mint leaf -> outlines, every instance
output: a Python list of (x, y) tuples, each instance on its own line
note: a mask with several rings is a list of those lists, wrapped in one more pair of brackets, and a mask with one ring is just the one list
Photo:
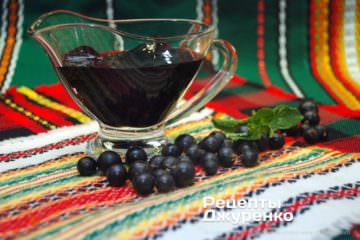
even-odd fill
[(243, 120), (239, 120), (234, 118), (228, 117), (224, 118), (213, 118), (212, 121), (213, 125), (217, 128), (222, 130), (225, 132), (235, 132), (240, 125), (245, 123), (245, 121)]
[[(234, 140), (244, 139), (245, 140), (255, 140), (259, 139), (264, 135), (272, 137), (277, 130), (283, 130), (291, 128), (296, 126), (303, 118), (300, 112), (295, 108), (283, 104), (277, 106), (273, 108), (264, 107), (255, 112), (253, 112), (252, 116), (247, 119), (241, 119), (241, 120), (229, 117), (223, 118), (213, 118), (212, 121), (215, 127), (223, 130), (228, 137)], [(250, 128), (247, 133), (233, 133), (242, 125), (246, 125)]]
[(264, 107), (266, 108), (262, 108), (255, 112), (251, 118), (251, 122), (261, 125), (266, 125), (274, 119), (274, 111), (270, 108)]
[(270, 131), (270, 129), (267, 125), (263, 124), (264, 125), (259, 125), (252, 123), (250, 125), (249, 123), (249, 128), (248, 132), (249, 140), (255, 140), (259, 139), (264, 135), (268, 135)]
[(278, 130), (282, 130), (291, 128), (296, 126), (303, 118), (303, 117), (299, 111), (295, 108), (290, 107), (286, 105), (277, 105), (273, 110), (274, 114), (274, 118), (269, 123), (269, 127), (275, 131)]
[(238, 134), (240, 133), (226, 133), (226, 136), (231, 139), (235, 141), (237, 140), (244, 139), (249, 139), (249, 137), (244, 133)]

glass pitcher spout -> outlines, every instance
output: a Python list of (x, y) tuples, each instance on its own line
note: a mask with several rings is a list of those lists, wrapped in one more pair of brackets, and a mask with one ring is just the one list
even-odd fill
[[(171, 124), (188, 115), (202, 107), (218, 93), (226, 84), (234, 73), (237, 63), (236, 51), (231, 44), (223, 40), (214, 40), (214, 28), (196, 20), (176, 19), (149, 19), (107, 20), (88, 17), (74, 12), (63, 10), (58, 10), (43, 15), (31, 25), (27, 32), (45, 49), (60, 80), (70, 95), (83, 111), (99, 123), (100, 129), (97, 140), (89, 144), (89, 152), (97, 153), (102, 149), (124, 148), (129, 145), (138, 144), (154, 149), (154, 147), (164, 140), (164, 128), (166, 124)], [(223, 59), (223, 66), (213, 78), (207, 80), (205, 86), (190, 99), (184, 100), (184, 95), (198, 75), (209, 49), (217, 50)]]
[[(111, 20), (91, 17), (67, 10), (54, 10), (56, 11), (49, 12), (42, 15), (29, 27), (27, 32), (31, 36), (36, 37), (35, 35), (42, 32), (55, 30), (61, 28), (75, 28), (83, 26), (91, 27), (95, 27), (110, 31), (114, 31), (120, 35), (139, 39), (152, 41), (155, 38), (165, 40), (169, 40), (189, 37), (192, 35), (200, 36), (198, 35), (214, 34), (215, 30), (214, 26), (209, 26), (197, 20), (181, 19), (164, 19), (160, 18), (152, 19), (133, 19)], [(158, 30), (163, 27), (167, 28), (167, 32), (165, 35), (159, 34)], [(176, 24), (177, 26), (173, 28)]]

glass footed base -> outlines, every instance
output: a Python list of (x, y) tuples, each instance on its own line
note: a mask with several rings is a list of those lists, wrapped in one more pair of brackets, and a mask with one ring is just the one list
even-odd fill
[(121, 140), (117, 141), (104, 139), (98, 136), (89, 142), (88, 142), (86, 151), (89, 156), (96, 158), (103, 152), (109, 150), (117, 152), (121, 157), (124, 161), (126, 152), (130, 146), (138, 146), (143, 148), (147, 152), (148, 156), (154, 155), (160, 153), (162, 145), (168, 144), (168, 140), (165, 136), (154, 139), (141, 140), (133, 141), (129, 141)]

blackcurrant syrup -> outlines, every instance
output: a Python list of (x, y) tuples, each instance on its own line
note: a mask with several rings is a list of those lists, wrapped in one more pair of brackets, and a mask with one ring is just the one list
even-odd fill
[(84, 46), (75, 49), (64, 55), (62, 67), (56, 69), (63, 81), (66, 81), (82, 104), (87, 108), (101, 121), (109, 126), (118, 127), (126, 126), (131, 127), (148, 127), (162, 122), (174, 108), (177, 101), (186, 89), (198, 70), (203, 60), (199, 55), (188, 49), (159, 47), (154, 49), (142, 44), (130, 51), (98, 53), (90, 47)]

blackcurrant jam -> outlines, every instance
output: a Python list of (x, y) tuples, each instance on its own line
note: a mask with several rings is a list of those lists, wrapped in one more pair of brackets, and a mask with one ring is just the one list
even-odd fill
[(115, 51), (98, 53), (90, 47), (82, 46), (68, 52), (63, 58), (63, 66), (57, 69), (59, 76), (71, 87), (73, 92), (83, 105), (87, 107), (98, 119), (109, 126), (118, 127), (126, 126), (131, 127), (147, 127), (162, 122), (175, 106), (177, 101), (186, 89), (198, 70), (203, 60), (199, 55), (188, 49), (182, 48), (170, 48), (163, 44), (156, 43), (152, 45), (142, 44), (128, 51)]

